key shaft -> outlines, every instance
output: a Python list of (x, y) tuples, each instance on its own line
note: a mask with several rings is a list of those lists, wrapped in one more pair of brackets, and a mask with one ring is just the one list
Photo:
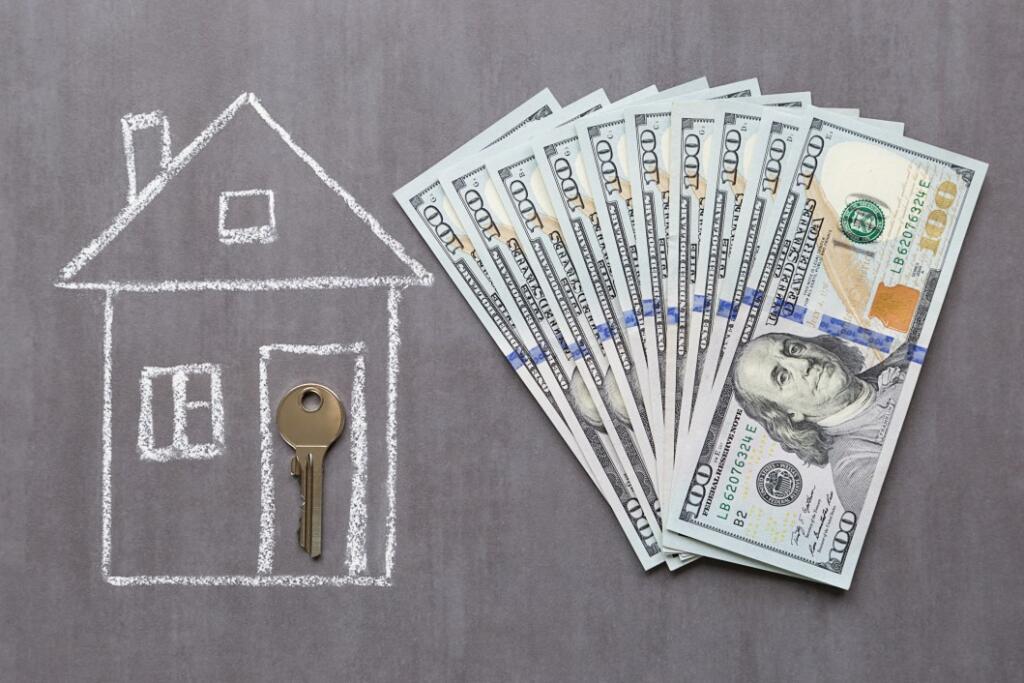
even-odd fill
[(303, 502), (299, 533), (301, 547), (313, 558), (320, 556), (322, 551), (323, 489), (323, 464), (327, 449), (326, 447), (299, 447), (295, 457), (302, 462), (301, 484), (303, 493)]

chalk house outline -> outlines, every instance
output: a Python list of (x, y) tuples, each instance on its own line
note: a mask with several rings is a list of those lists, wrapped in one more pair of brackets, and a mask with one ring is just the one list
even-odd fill
[[(396, 550), (397, 396), (400, 335), (398, 307), (406, 287), (433, 285), (433, 276), (396, 240), (272, 118), (254, 93), (243, 93), (177, 154), (172, 156), (168, 118), (160, 111), (124, 115), (121, 124), (129, 183), (127, 202), (110, 224), (63, 267), (54, 285), (63, 289), (104, 291), (101, 523), (101, 573), (104, 580), (113, 586), (278, 586), (301, 587), (330, 586), (390, 586)], [(386, 509), (383, 571), (367, 572), (365, 495), (366, 489), (366, 410), (363, 400), (365, 343), (306, 345), (288, 344), (270, 338), (260, 345), (258, 358), (261, 443), (261, 489), (258, 551), (252, 574), (201, 575), (173, 574), (113, 574), (112, 520), (114, 515), (112, 393), (114, 313), (119, 293), (194, 292), (253, 292), (369, 288), (387, 290), (387, 344), (385, 440), (386, 459)], [(161, 192), (245, 107), (249, 107), (337, 197), (394, 255), (411, 273), (360, 277), (332, 276), (248, 279), (91, 280), (80, 276), (81, 270), (122, 233)], [(266, 363), (270, 353), (325, 355), (352, 354), (355, 365), (353, 424), (350, 514), (345, 552), (347, 573), (338, 575), (284, 574), (273, 572), (275, 511), (270, 463), (273, 435), (269, 428), (269, 402)], [(137, 183), (135, 133), (153, 129), (160, 141), (160, 172), (142, 187)], [(273, 195), (269, 193), (271, 214), (267, 224), (225, 239), (223, 198), (220, 218), (211, 227), (222, 243), (274, 243), (277, 229), (273, 215)], [(165, 373), (177, 377), (176, 392), (181, 393), (181, 373), (201, 370), (216, 376), (219, 390), (219, 368), (203, 362), (183, 368), (146, 368), (140, 383), (144, 402), (147, 381)], [(139, 433), (149, 438), (153, 425), (144, 424), (146, 409), (140, 415)], [(181, 396), (175, 396), (176, 414), (179, 409), (205, 405), (204, 401), (179, 403)], [(268, 195), (269, 190), (255, 189), (226, 195)], [(218, 411), (211, 409), (214, 433), (222, 433), (223, 426), (216, 423)], [(174, 451), (160, 451), (160, 458), (174, 459)], [(196, 451), (186, 451), (182, 458), (196, 457)], [(220, 398), (213, 396), (208, 404), (211, 408)]]

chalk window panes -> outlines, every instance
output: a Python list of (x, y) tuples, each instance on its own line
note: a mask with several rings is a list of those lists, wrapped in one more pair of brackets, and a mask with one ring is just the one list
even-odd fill
[(272, 190), (264, 189), (250, 189), (238, 191), (225, 191), (220, 193), (218, 211), (218, 237), (223, 244), (268, 244), (274, 242), (277, 238), (274, 194)]
[(141, 459), (162, 462), (180, 459), (208, 459), (220, 455), (224, 449), (224, 418), (221, 367), (215, 364), (196, 364), (165, 367), (144, 367), (141, 372), (138, 447)]

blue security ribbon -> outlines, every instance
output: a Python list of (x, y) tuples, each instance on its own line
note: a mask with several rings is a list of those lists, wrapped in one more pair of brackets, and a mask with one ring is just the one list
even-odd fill
[(780, 318), (791, 320), (798, 323), (803, 324), (808, 310), (806, 307), (786, 302), (781, 299), (776, 299), (775, 304), (772, 309), (772, 314)]
[(539, 346), (534, 346), (529, 352), (529, 353), (535, 364), (540, 364), (546, 361), (546, 358), (542, 350)]
[(524, 365), (524, 363), (521, 357), (518, 352), (512, 351), (511, 353), (507, 354), (506, 358), (511, 365), (514, 369), (518, 369)]
[(908, 360), (918, 364), (922, 364), (928, 348), (913, 344), (909, 344), (907, 350)]
[(890, 352), (895, 338), (891, 336), (846, 321), (835, 317), (823, 314), (818, 327), (822, 331), (830, 335), (887, 353)]
[(734, 307), (731, 301), (720, 300), (716, 313), (716, 316), (728, 318), (731, 320), (735, 320), (739, 312), (739, 306)]

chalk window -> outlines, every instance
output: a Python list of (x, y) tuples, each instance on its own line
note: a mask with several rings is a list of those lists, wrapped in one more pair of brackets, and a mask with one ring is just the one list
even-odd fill
[(144, 367), (141, 372), (138, 447), (141, 459), (162, 462), (179, 459), (208, 459), (222, 454), (224, 446), (224, 421), (220, 365), (211, 364), (197, 364), (166, 367)]
[(272, 190), (260, 189), (220, 192), (218, 212), (218, 239), (225, 244), (266, 244), (275, 241), (277, 237), (274, 201), (274, 194)]

